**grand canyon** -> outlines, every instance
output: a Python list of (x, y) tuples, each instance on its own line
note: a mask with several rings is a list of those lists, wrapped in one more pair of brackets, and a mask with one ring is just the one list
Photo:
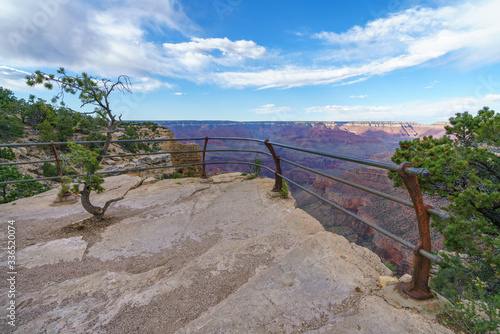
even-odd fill
[[(223, 121), (157, 121), (156, 123), (170, 129), (177, 138), (224, 137), (259, 138), (294, 146), (360, 158), (389, 162), (400, 141), (427, 136), (442, 137), (445, 133), (445, 123), (436, 123), (428, 125), (411, 122), (245, 122)], [(312, 191), (342, 206), (352, 212), (415, 244), (418, 242), (418, 230), (415, 216), (412, 209), (365, 192), (319, 176), (287, 164), (283, 163), (284, 174)], [(344, 236), (349, 240), (369, 248), (397, 267), (396, 272), (401, 274), (410, 270), (413, 256), (409, 250), (358, 222), (354, 219), (330, 207), (296, 187), (291, 186), (292, 192), (297, 201), (298, 206), (316, 218), (329, 230)], [(363, 166), (357, 164), (285, 149), (275, 148), (280, 157), (343, 179), (395, 196), (408, 199), (405, 190), (398, 188), (394, 188), (385, 170)], [(250, 142), (214, 139), (209, 141), (207, 150), (218, 150), (241, 149), (267, 151), (265, 146)], [(254, 156), (231, 152), (208, 152), (206, 162), (237, 161), (252, 161)], [(208, 165), (207, 170), (215, 174), (218, 170), (248, 172), (248, 166), (235, 164), (233, 165)], [(433, 250), (442, 249), (442, 238), (438, 233), (432, 232)], [(273, 162), (268, 156), (255, 154), (264, 164), (273, 167)], [(440, 200), (426, 197), (426, 202), (438, 208), (444, 204)], [(262, 175), (272, 177), (271, 173), (263, 170)], [(196, 141), (202, 148), (204, 141)]]

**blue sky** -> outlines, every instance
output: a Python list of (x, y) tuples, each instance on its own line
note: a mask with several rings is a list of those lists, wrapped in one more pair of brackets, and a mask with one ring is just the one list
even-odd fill
[[(476, 111), (486, 105), (500, 112), (500, 0), (461, 1), (431, 0), (348, 1), (172, 0), (155, 1), (109, 0), (94, 1), (66, 0), (0, 0), (0, 85), (26, 98), (30, 93), (49, 100), (54, 92), (27, 87), (24, 82), (25, 75), (39, 69), (52, 74), (61, 66), (73, 73), (87, 72), (96, 76), (113, 79), (122, 74), (128, 75), (133, 83), (131, 95), (115, 94), (112, 98), (114, 111), (129, 120), (177, 120), (298, 121), (414, 121), (425, 123), (445, 121), (457, 112)], [(68, 99), (68, 103), (76, 110), (79, 105), (77, 99)]]

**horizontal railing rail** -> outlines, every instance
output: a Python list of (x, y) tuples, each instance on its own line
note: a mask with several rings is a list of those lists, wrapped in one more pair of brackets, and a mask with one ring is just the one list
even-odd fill
[[(442, 261), (439, 256), (432, 254), (431, 249), (429, 223), (429, 215), (433, 215), (445, 220), (450, 218), (448, 213), (437, 210), (424, 204), (417, 177), (425, 177), (431, 175), (425, 168), (415, 168), (406, 162), (398, 166), (394, 164), (353, 157), (298, 147), (254, 138), (224, 137), (199, 137), (195, 138), (171, 138), (114, 140), (110, 143), (151, 142), (178, 141), (203, 142), (203, 150), (159, 151), (153, 152), (104, 155), (103, 158), (109, 158), (167, 154), (201, 154), (200, 162), (184, 164), (131, 168), (96, 172), (103, 175), (170, 168), (201, 166), (201, 178), (207, 178), (206, 165), (245, 165), (263, 168), (275, 175), (275, 187), (271, 190), (277, 192), (281, 190), (283, 179), (334, 208), (357, 220), (412, 250), (415, 256), (412, 281), (403, 286), (403, 290), (413, 298), (424, 299), (432, 297), (428, 285), (431, 260), (437, 263)], [(415, 245), (382, 228), (299, 184), (282, 173), (281, 162), (291, 165), (322, 177), (336, 181), (386, 199), (415, 209), (418, 222), (419, 234), (419, 243)], [(397, 172), (403, 181), (412, 200), (411, 202), (367, 187), (362, 186), (302, 165), (279, 156), (275, 153), (275, 147), (282, 149), (296, 151), (328, 158), (336, 159), (387, 170)], [(24, 161), (0, 163), (0, 167), (25, 164), (34, 164), (50, 162), (57, 162), (60, 176), (23, 180), (16, 180), (0, 182), (0, 185), (8, 185), (27, 182), (51, 180), (59, 180), (62, 175), (59, 158), (55, 145), (67, 145), (67, 142), (50, 143), (28, 143), (0, 144), (0, 148), (5, 147), (13, 148), (27, 146), (51, 146), (56, 159), (49, 159), (33, 161)], [(275, 170), (263, 164), (243, 161), (206, 161), (206, 154), (211, 152), (252, 153), (262, 154), (274, 159)], [(228, 140), (252, 142), (258, 144), (264, 144), (270, 152), (248, 149), (207, 149), (209, 140)], [(85, 141), (75, 143), (84, 145), (89, 144), (102, 144), (106, 141)], [(69, 177), (77, 178), (86, 174), (68, 175)]]

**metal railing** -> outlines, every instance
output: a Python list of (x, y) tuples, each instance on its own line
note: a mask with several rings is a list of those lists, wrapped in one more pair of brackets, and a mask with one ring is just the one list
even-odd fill
[[(203, 149), (199, 150), (120, 154), (114, 155), (107, 155), (103, 157), (120, 157), (161, 154), (178, 154), (201, 153), (201, 159), (200, 163), (194, 163), (141, 168), (133, 168), (98, 172), (98, 174), (112, 174), (137, 171), (194, 166), (201, 166), (201, 178), (207, 178), (206, 165), (215, 165), (240, 164), (259, 167), (274, 173), (275, 183), (272, 191), (279, 192), (282, 187), (282, 180), (286, 181), (345, 214), (350, 216), (408, 248), (413, 250), (414, 258), (412, 281), (404, 284), (402, 290), (411, 297), (418, 299), (425, 299), (433, 297), (428, 287), (431, 262), (441, 263), (441, 257), (432, 254), (429, 222), (430, 214), (443, 219), (449, 219), (449, 214), (435, 209), (424, 203), (417, 177), (426, 177), (430, 173), (424, 168), (414, 168), (407, 162), (398, 165), (308, 149), (283, 144), (260, 139), (229, 137), (205, 137), (203, 138), (114, 140), (110, 143), (141, 142), (190, 141), (203, 141)], [(350, 186), (406, 206), (414, 208), (418, 222), (419, 242), (415, 245), (403, 239), (327, 199), (315, 193), (284, 175), (281, 166), (281, 162), (294, 166), (315, 174)], [(341, 160), (397, 172), (401, 178), (411, 198), (411, 202), (335, 177), (280, 157), (275, 152), (275, 147)], [(0, 186), (17, 183), (60, 179), (62, 172), (59, 156), (55, 147), (57, 145), (66, 145), (68, 142), (44, 143), (0, 144), (0, 148), (5, 147), (42, 146), (51, 146), (55, 159), (32, 161), (0, 163), (0, 166), (53, 162), (57, 163), (60, 176), (0, 182)], [(243, 161), (224, 161), (206, 162), (206, 154), (210, 152), (233, 152), (262, 154), (273, 158), (275, 169), (261, 164)], [(225, 149), (207, 150), (209, 140), (230, 140), (252, 142), (265, 145), (269, 152), (254, 150), (241, 150)], [(83, 145), (104, 143), (104, 141), (75, 142)], [(84, 176), (81, 174), (72, 176), (73, 177)]]

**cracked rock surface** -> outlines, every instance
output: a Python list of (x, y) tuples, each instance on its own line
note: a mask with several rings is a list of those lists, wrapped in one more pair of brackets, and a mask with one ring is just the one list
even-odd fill
[[(3, 249), (6, 243), (7, 220), (15, 220), (18, 245), (16, 313), (17, 326), (13, 328), (5, 323), (8, 287), (3, 279), (0, 285), (1, 319), (0, 332), (37, 333), (347, 333), (452, 333), (432, 319), (426, 318), (411, 308), (395, 308), (375, 293), (378, 276), (391, 274), (377, 256), (369, 250), (348, 242), (345, 238), (325, 231), (319, 222), (295, 206), (295, 200), (268, 196), (275, 181), (263, 178), (246, 180), (237, 173), (214, 176), (208, 183), (195, 178), (164, 180), (140, 186), (140, 178), (125, 175), (106, 178), (104, 193), (94, 197), (97, 203), (120, 195), (131, 189), (123, 200), (113, 204), (108, 210), (102, 222), (92, 224), (80, 203), (57, 207), (49, 206), (58, 190), (0, 206), (2, 216), (0, 237)], [(6, 262), (1, 262), (1, 271), (7, 272)]]

